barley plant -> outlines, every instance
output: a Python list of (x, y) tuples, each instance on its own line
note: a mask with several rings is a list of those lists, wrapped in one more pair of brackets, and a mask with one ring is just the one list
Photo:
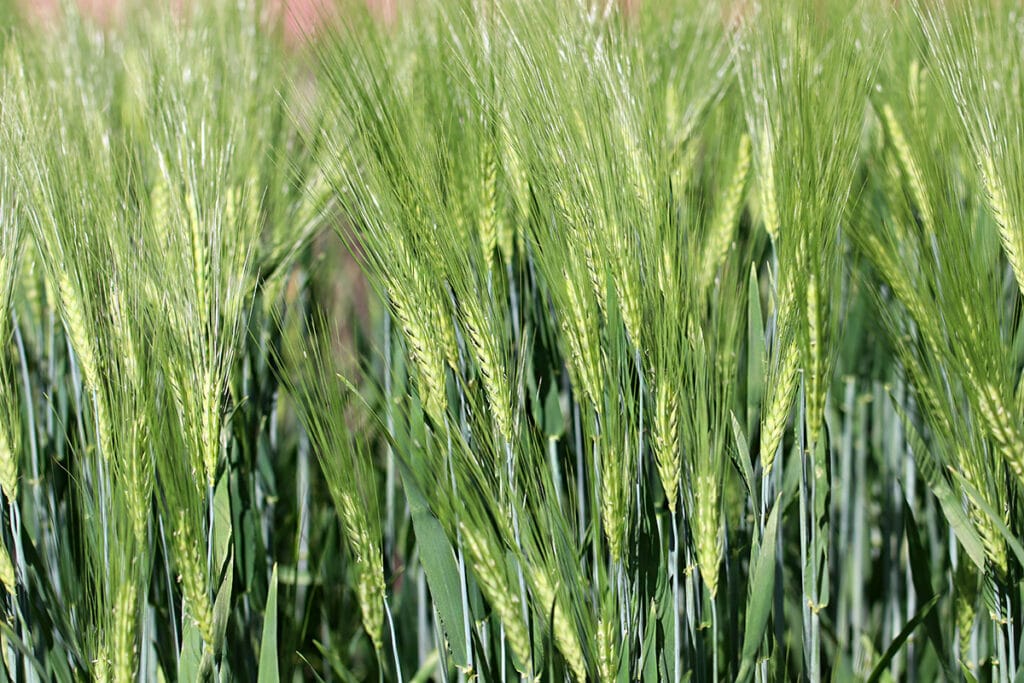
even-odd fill
[(1010, 0), (701, 2), (697, 0), (434, 0), (388, 4), (336, 0), (298, 38), (288, 26), (306, 9), (255, 0), (162, 3), (137, 1), (100, 16), (65, 2), (44, 17), (25, 4), (0, 1), (0, 670), (10, 680), (634, 681), (1017, 680), (1022, 668), (1024, 433), (1024, 13)]

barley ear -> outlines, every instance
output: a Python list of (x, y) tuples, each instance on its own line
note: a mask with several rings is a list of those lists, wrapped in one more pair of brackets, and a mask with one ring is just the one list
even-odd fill
[(159, 236), (166, 236), (170, 226), (168, 224), (171, 217), (170, 196), (167, 184), (161, 177), (154, 184), (150, 192), (150, 212), (156, 231)]
[(201, 222), (202, 218), (199, 213), (194, 193), (190, 191), (186, 195), (186, 204), (193, 272), (193, 282), (198, 303), (198, 307), (204, 320), (209, 313), (208, 308), (208, 284), (209, 262), (207, 243), (208, 237)]
[(997, 173), (993, 159), (985, 154), (980, 161), (982, 177), (990, 208), (997, 225), (1004, 250), (1020, 290), (1024, 293), (1024, 234), (1022, 234), (1021, 226), (1017, 225), (1012, 216), (1004, 183)]
[(628, 120), (629, 113), (623, 110), (619, 115), (619, 130), (621, 137), (621, 142), (626, 153), (629, 173), (633, 182), (637, 198), (642, 206), (652, 206), (652, 191), (650, 181), (645, 170), (648, 166), (643, 154), (644, 145), (632, 121)]
[(706, 240), (700, 283), (701, 291), (707, 291), (714, 279), (716, 273), (724, 261), (735, 236), (741, 213), (751, 162), (751, 140), (744, 132), (739, 141), (734, 169), (729, 183), (725, 188), (716, 208)]
[(976, 463), (975, 459), (963, 447), (959, 447), (957, 454), (960, 465), (960, 475), (973, 486), (974, 492), (966, 491), (969, 516), (980, 536), (989, 566), (1000, 576), (1005, 576), (1008, 566), (1007, 551), (1005, 541), (996, 525), (986, 512), (986, 507), (991, 508), (991, 500), (977, 500), (976, 495), (985, 496), (986, 492), (978, 488), (981, 484), (981, 479), (972, 465)]
[(992, 383), (983, 383), (977, 389), (979, 411), (986, 427), (999, 448), (1005, 461), (1019, 483), (1024, 483), (1024, 439), (1017, 421), (1012, 419), (1013, 413), (1000, 392)]
[(665, 381), (659, 381), (656, 391), (655, 412), (653, 427), (653, 445), (659, 477), (663, 487), (669, 509), (675, 515), (678, 500), (681, 465), (681, 457), (679, 447), (679, 404), (678, 393)]
[[(19, 436), (20, 426), (15, 419), (11, 419), (5, 423), (0, 425), (0, 489), (9, 502), (16, 501), (18, 496), (18, 476), (17, 455), (19, 447)], [(0, 384), (0, 392), (5, 391), (4, 387)], [(0, 406), (2, 406), (3, 397), (0, 397)], [(0, 375), (0, 381), (3, 381), (2, 375)]]
[[(4, 359), (4, 350), (9, 339), (11, 329), (4, 312), (9, 302), (9, 290), (4, 291), (5, 283), (0, 282), (0, 489), (9, 502), (17, 501), (18, 491), (18, 454), (20, 450), (21, 431), (20, 414), (20, 400)], [(2, 263), (4, 256), (0, 256), (0, 279), (4, 276), (3, 270), (8, 264)]]
[(694, 533), (698, 566), (703, 580), (713, 599), (717, 593), (719, 569), (722, 561), (724, 549), (721, 531), (720, 502), (719, 493), (720, 482), (714, 475), (705, 473), (697, 475), (695, 485), (695, 526)]
[(891, 139), (898, 159), (903, 171), (909, 182), (910, 191), (917, 208), (920, 212), (922, 222), (926, 230), (930, 233), (934, 232), (935, 226), (931, 213), (931, 204), (927, 195), (922, 173), (903, 130), (891, 106), (887, 103), (882, 106), (882, 117)]
[(551, 625), (555, 643), (564, 658), (569, 666), (575, 680), (580, 682), (588, 680), (584, 655), (576, 630), (571, 623), (560, 600), (557, 599), (554, 586), (543, 571), (534, 571), (532, 574), (533, 586), (538, 604), (545, 618), (553, 613), (553, 621)]
[(969, 668), (973, 668), (973, 663), (968, 660), (971, 638), (975, 620), (978, 588), (978, 581), (972, 562), (960, 562), (954, 575), (954, 587), (955, 595), (954, 604), (955, 622), (958, 634), (959, 656), (960, 662)]
[(502, 125), (502, 139), (505, 168), (510, 183), (514, 215), (511, 221), (507, 219), (500, 221), (499, 227), (498, 245), (507, 265), (512, 263), (515, 246), (523, 247), (522, 240), (526, 230), (526, 224), (529, 218), (531, 199), (528, 172), (512, 138), (508, 125)]
[(221, 425), (221, 417), (220, 413), (221, 397), (220, 388), (215, 378), (213, 370), (207, 368), (204, 373), (202, 394), (200, 399), (202, 403), (201, 430), (201, 440), (207, 487), (212, 487), (216, 480), (216, 472), (220, 451)]
[(610, 555), (615, 560), (619, 560), (625, 543), (626, 527), (626, 483), (622, 470), (622, 459), (618, 445), (606, 441), (606, 446), (603, 450), (601, 461), (601, 509), (605, 532), (608, 542)]
[(357, 596), (360, 607), (362, 623), (373, 644), (376, 651), (380, 652), (383, 647), (383, 633), (385, 586), (382, 573), (364, 567), (359, 573), (357, 584)]
[(66, 272), (61, 272), (58, 276), (58, 291), (65, 318), (65, 326), (80, 367), (86, 387), (90, 390), (96, 390), (99, 377), (98, 365), (90, 331), (89, 319), (82, 298)]
[(615, 633), (617, 628), (618, 616), (615, 612), (614, 603), (610, 600), (606, 600), (602, 607), (597, 630), (598, 668), (600, 681), (609, 683), (615, 680), (615, 675), (618, 670), (617, 646)]
[(513, 421), (511, 409), (511, 390), (505, 370), (506, 364), (501, 362), (499, 355), (499, 342), (488, 324), (488, 318), (479, 302), (470, 300), (465, 302), (463, 309), (463, 319), (476, 362), (480, 369), (484, 390), (496, 424), (502, 436), (506, 441), (511, 442), (513, 437)]
[(9, 595), (13, 596), (16, 595), (17, 583), (15, 569), (8, 551), (4, 544), (0, 541), (0, 583)]
[(372, 527), (367, 515), (373, 513), (357, 503), (356, 499), (347, 491), (336, 490), (335, 496), (338, 501), (342, 520), (349, 537), (356, 564), (358, 568), (357, 593), (363, 624), (376, 650), (380, 651), (383, 645), (384, 603), (386, 591), (381, 560), (382, 554), (378, 538), (371, 531)]
[(409, 353), (414, 365), (425, 410), (436, 421), (443, 421), (446, 403), (444, 389), (444, 361), (438, 350), (437, 345), (428, 333), (428, 324), (424, 322), (421, 308), (417, 306), (411, 298), (407, 297), (405, 288), (398, 286), (391, 288), (390, 297), (395, 316), (404, 334)]
[(807, 414), (806, 420), (810, 447), (817, 443), (824, 419), (825, 404), (828, 388), (828, 381), (825, 356), (828, 352), (826, 346), (823, 304), (819, 291), (817, 275), (810, 273), (807, 278), (806, 293), (807, 326), (808, 344), (806, 351), (807, 357), (807, 390), (806, 394)]
[(637, 348), (641, 348), (642, 341), (641, 336), (643, 328), (639, 295), (637, 291), (637, 284), (640, 279), (635, 269), (634, 249), (630, 247), (632, 239), (616, 220), (609, 224), (608, 232), (611, 238), (611, 252), (606, 260), (613, 266), (612, 274), (618, 298), (622, 319), (632, 344)]
[(671, 175), (671, 184), (675, 202), (679, 205), (684, 205), (686, 200), (686, 193), (694, 179), (697, 156), (701, 146), (695, 142), (683, 145), (675, 162)]
[(571, 279), (568, 273), (564, 272), (567, 303), (560, 324), (563, 337), (568, 347), (567, 362), (572, 379), (579, 388), (581, 393), (595, 405), (599, 405), (603, 395), (603, 377), (598, 359), (594, 357), (594, 339), (595, 333), (591, 326), (589, 313), (593, 311), (593, 306), (586, 306), (593, 301), (579, 291), (577, 283)]
[(95, 397), (94, 404), (99, 444), (102, 457), (109, 459), (112, 455), (112, 429), (108, 412), (106, 398), (101, 390), (100, 379), (100, 368), (93, 339), (91, 319), (80, 291), (72, 282), (70, 276), (63, 270), (58, 276), (57, 286), (64, 317), (65, 327), (82, 373), (83, 383), (88, 392)]
[(799, 355), (797, 347), (792, 342), (783, 346), (778, 367), (769, 377), (767, 410), (763, 413), (761, 429), (761, 447), (760, 454), (762, 467), (765, 477), (771, 471), (790, 413), (798, 382), (797, 372)]
[(498, 198), (497, 194), (498, 164), (493, 145), (485, 141), (481, 164), (481, 180), (478, 223), (480, 240), (487, 266), (494, 266), (495, 252), (498, 246), (499, 232)]
[(133, 581), (124, 581), (120, 586), (117, 593), (113, 616), (111, 653), (113, 680), (118, 683), (131, 683), (135, 677), (136, 647), (138, 588)]
[[(482, 592), (495, 611), (504, 627), (505, 635), (519, 662), (527, 668), (532, 659), (529, 631), (524, 619), (519, 592), (511, 585), (504, 567), (504, 557), (491, 538), (470, 528), (464, 522), (460, 522), (460, 528), (465, 547), (468, 551), (475, 575)], [(520, 671), (523, 675), (530, 676), (531, 671)]]
[(766, 231), (774, 244), (778, 242), (781, 221), (777, 201), (775, 178), (770, 147), (766, 140), (772, 139), (767, 132), (764, 137), (766, 141), (761, 146), (761, 155), (759, 161), (758, 171), (760, 176), (760, 192), (762, 219)]
[(179, 578), (186, 604), (186, 610), (196, 626), (205, 644), (212, 649), (214, 644), (213, 613), (204, 572), (199, 554), (199, 545), (186, 523), (184, 512), (180, 512), (178, 526), (174, 533), (174, 542)]

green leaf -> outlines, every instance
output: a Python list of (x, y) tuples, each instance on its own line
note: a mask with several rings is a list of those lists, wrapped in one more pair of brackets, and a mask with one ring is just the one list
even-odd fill
[(556, 438), (561, 436), (565, 428), (565, 422), (560, 401), (560, 396), (557, 385), (552, 381), (548, 387), (544, 403), (544, 427), (546, 435), (550, 438)]
[(213, 566), (218, 572), (222, 570), (226, 562), (232, 539), (232, 522), (228, 480), (227, 475), (221, 477), (215, 489), (213, 504), (214, 517), (213, 526)]
[[(252, 592), (254, 588), (264, 580), (265, 574), (266, 558), (260, 531), (259, 515), (254, 508), (248, 507), (239, 518), (240, 533), (236, 535), (235, 548), (235, 557), (239, 559), (239, 568), (246, 592)], [(261, 589), (257, 594), (263, 594)]]
[(874, 683), (885, 673), (890, 662), (913, 632), (927, 617), (938, 602), (941, 595), (935, 595), (927, 602), (923, 606), (896, 637), (876, 664), (870, 675), (866, 680), (866, 683)]
[(468, 648), (463, 627), (465, 616), (464, 607), (461, 597), (459, 578), (460, 573), (452, 546), (439, 521), (430, 511), (426, 499), (404, 461), (398, 458), (400, 473), (409, 504), (421, 562), (423, 566), (433, 602), (436, 607), (447, 638), (453, 659), (458, 666), (468, 666)]
[(277, 625), (277, 603), (278, 569), (276, 563), (273, 568), (266, 604), (260, 649), (258, 675), (258, 683), (279, 683)]
[[(203, 657), (203, 641), (202, 636), (192, 619), (187, 616), (183, 619), (182, 638), (182, 647), (178, 663), (178, 681), (200, 681), (204, 664)], [(187, 602), (185, 608), (187, 612)]]
[(233, 556), (229, 556), (223, 572), (222, 580), (215, 599), (213, 615), (214, 619), (213, 625), (214, 631), (214, 651), (219, 655), (222, 651), (224, 638), (231, 611), (231, 603), (233, 580)]
[(967, 554), (980, 571), (985, 572), (985, 552), (983, 544), (974, 525), (967, 517), (964, 511), (961, 497), (952, 490), (919, 432), (897, 401), (892, 400), (892, 405), (899, 416), (903, 425), (910, 451), (913, 455), (917, 469), (940, 504), (947, 522)]
[(642, 681), (645, 683), (657, 683), (658, 679), (658, 665), (657, 631), (659, 624), (657, 617), (657, 611), (653, 602), (652, 602), (647, 621), (646, 630), (641, 657), (642, 663)]
[(740, 669), (737, 677), (737, 681), (746, 681), (752, 676), (756, 658), (768, 623), (775, 591), (776, 547), (775, 541), (778, 531), (778, 519), (781, 506), (781, 498), (777, 498), (769, 515), (762, 541), (752, 549), (748, 590), (748, 605), (745, 623)]
[(730, 449), (735, 464), (741, 476), (749, 498), (753, 501), (758, 500), (754, 495), (752, 482), (753, 480), (753, 472), (750, 458), (748, 442), (742, 427), (734, 413), (731, 413), (733, 432), (736, 444), (736, 449)]

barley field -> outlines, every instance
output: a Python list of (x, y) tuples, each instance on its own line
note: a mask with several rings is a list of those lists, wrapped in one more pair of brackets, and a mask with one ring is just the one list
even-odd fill
[(253, 0), (119, 3), (114, 14), (66, 2), (42, 15), (13, 0), (0, 0), (0, 663), (9, 681), (257, 681), (533, 682), (1024, 681), (1024, 61), (1024, 9), (1016, 0), (791, 0), (709, 3), (699, 0), (505, 0), (335, 1), (318, 21)]

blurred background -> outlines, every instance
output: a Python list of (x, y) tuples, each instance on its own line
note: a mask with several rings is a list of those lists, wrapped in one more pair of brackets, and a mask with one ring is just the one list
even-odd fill
[[(282, 17), (285, 35), (289, 40), (294, 41), (315, 31), (317, 26), (322, 23), (324, 17), (335, 11), (337, 4), (334, 0), (267, 0), (266, 4), (268, 13)], [(102, 24), (115, 24), (119, 16), (132, 4), (138, 4), (140, 0), (72, 0), (86, 14)], [(60, 12), (60, 7), (65, 0), (13, 0), (14, 4), (29, 18), (36, 21), (52, 21)], [(366, 0), (366, 4), (386, 19), (393, 16), (396, 4), (402, 0)], [(176, 5), (190, 0), (168, 0)]]

